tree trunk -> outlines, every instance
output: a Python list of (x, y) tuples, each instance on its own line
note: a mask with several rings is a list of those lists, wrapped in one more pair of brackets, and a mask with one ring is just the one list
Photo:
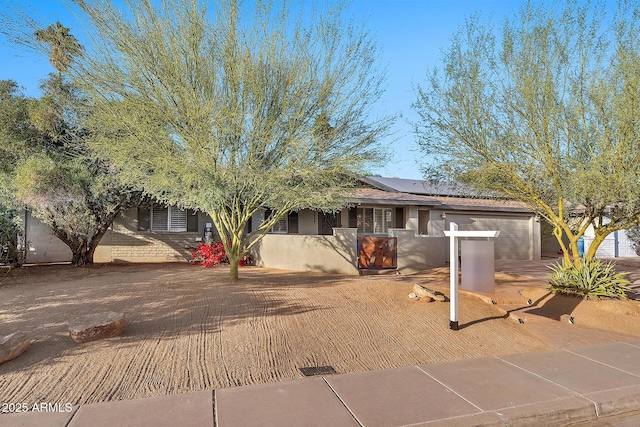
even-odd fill
[(93, 256), (104, 235), (115, 218), (116, 214), (115, 213), (110, 216), (106, 224), (105, 224), (98, 230), (94, 234), (90, 242), (84, 241), (80, 242), (74, 241), (69, 236), (65, 235), (65, 239), (60, 239), (68, 245), (72, 253), (71, 264), (75, 267), (91, 267), (93, 264)]
[(79, 267), (83, 266), (85, 267), (92, 266), (94, 263), (93, 257), (94, 253), (94, 250), (92, 250), (86, 245), (81, 245), (79, 249), (73, 253), (72, 260), (72, 265), (75, 267)]
[(234, 282), (238, 280), (239, 278), (239, 266), (238, 268), (239, 257), (235, 254), (231, 255), (231, 254), (227, 257), (229, 258), (230, 268), (230, 280)]
[(602, 243), (606, 237), (607, 234), (597, 233), (596, 234), (594, 238), (594, 239), (591, 243), (588, 250), (585, 254), (585, 261), (590, 261), (594, 259), (598, 248)]

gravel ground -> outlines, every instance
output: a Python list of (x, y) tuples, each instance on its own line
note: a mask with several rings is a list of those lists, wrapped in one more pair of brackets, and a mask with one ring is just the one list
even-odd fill
[[(298, 368), (331, 365), (339, 374), (545, 349), (549, 346), (530, 332), (504, 317), (497, 309), (471, 296), (462, 295), (460, 299), (460, 331), (448, 330), (449, 303), (409, 300), (414, 282), (448, 293), (446, 275), (432, 274), (417, 276), (344, 276), (295, 273), (251, 267), (240, 269), (241, 279), (235, 283), (228, 281), (228, 269), (211, 269), (183, 264), (138, 265), (105, 265), (88, 268), (61, 266), (27, 267), (0, 274), (0, 336), (23, 330), (34, 339), (30, 349), (18, 358), (0, 365), (0, 402), (60, 402), (74, 405), (296, 379), (303, 377)], [(81, 315), (106, 311), (124, 312), (127, 320), (126, 332), (118, 337), (77, 345), (69, 337), (66, 322)]]

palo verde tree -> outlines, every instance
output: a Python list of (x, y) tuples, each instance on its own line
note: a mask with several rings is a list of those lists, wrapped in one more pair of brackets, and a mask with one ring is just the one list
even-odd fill
[[(635, 1), (620, 1), (616, 8), (606, 4), (566, 0), (563, 7), (528, 1), (515, 17), (504, 21), (499, 31), (476, 16), (469, 19), (454, 37), (448, 49), (444, 52), (442, 69), (433, 71), (426, 84), (418, 88), (415, 108), (422, 118), (415, 128), (425, 154), (435, 155), (435, 160), (426, 173), (433, 177), (439, 174), (506, 195), (526, 203), (553, 226), (555, 235), (563, 250), (565, 264), (580, 268), (583, 263), (591, 260), (603, 239), (613, 231), (628, 228), (640, 220), (640, 51), (639, 4)], [(595, 238), (583, 258), (579, 258), (577, 242), (590, 225), (595, 230)]]
[[(332, 211), (344, 205), (343, 194), (370, 163), (385, 159), (377, 141), (388, 129), (391, 119), (370, 117), (370, 107), (380, 97), (383, 75), (376, 67), (377, 52), (369, 34), (342, 19), (343, 4), (335, 4), (325, 11), (320, 3), (302, 3), (303, 12), (293, 16), (288, 1), (252, 1), (222, 0), (209, 3), (197, 0), (129, 1), (117, 2), (126, 9), (122, 10), (109, 0), (75, 1), (85, 13), (96, 41), (90, 54), (83, 57), (73, 72), (75, 80), (89, 97), (92, 113), (86, 126), (91, 130), (92, 147), (118, 167), (125, 179), (159, 201), (208, 212), (222, 238), (231, 265), (230, 280), (238, 280), (238, 262), (287, 212), (308, 207)], [(250, 217), (266, 207), (272, 214), (251, 232), (246, 232)]]

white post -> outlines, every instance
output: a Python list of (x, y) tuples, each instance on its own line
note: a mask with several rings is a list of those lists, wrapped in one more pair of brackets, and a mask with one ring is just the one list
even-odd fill
[(457, 234), (458, 227), (456, 223), (452, 222), (450, 224), (450, 302), (450, 329), (455, 330), (459, 330), (458, 315), (458, 269), (459, 259), (458, 242), (459, 242)]
[[(496, 238), (500, 233), (500, 231), (458, 231), (458, 225), (452, 222), (450, 225), (450, 231), (444, 230), (445, 236), (450, 237), (450, 329), (455, 330), (459, 330), (458, 317), (458, 278), (459, 256), (458, 252), (459, 238), (463, 237), (468, 238)], [(468, 279), (474, 279), (472, 277)]]

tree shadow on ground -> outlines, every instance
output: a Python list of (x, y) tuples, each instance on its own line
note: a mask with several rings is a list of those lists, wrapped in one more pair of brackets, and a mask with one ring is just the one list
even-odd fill
[[(32, 268), (14, 273), (13, 281), (7, 281), (0, 285), (0, 335), (7, 335), (17, 331), (24, 331), (33, 341), (29, 350), (18, 358), (0, 365), (0, 375), (7, 372), (30, 369), (37, 364), (55, 364), (59, 359), (84, 352), (88, 346), (116, 345), (137, 346), (141, 341), (171, 339), (181, 334), (203, 333), (214, 334), (234, 325), (254, 318), (288, 316), (322, 309), (322, 304), (309, 305), (288, 297), (284, 291), (290, 287), (333, 286), (342, 276), (331, 279), (325, 276), (301, 275), (251, 268), (241, 271), (241, 280), (232, 283), (228, 279), (229, 269), (216, 270), (182, 264), (170, 265), (157, 265), (105, 266), (93, 268), (75, 268), (68, 266)], [(77, 345), (69, 336), (67, 322), (83, 315), (108, 311), (123, 312), (126, 318), (125, 332), (118, 337)]]
[(578, 297), (556, 294), (549, 293), (547, 294), (531, 304), (533, 306), (538, 308), (533, 308), (527, 311), (531, 314), (560, 321), (562, 315), (571, 315), (573, 312), (582, 301), (582, 299)]

